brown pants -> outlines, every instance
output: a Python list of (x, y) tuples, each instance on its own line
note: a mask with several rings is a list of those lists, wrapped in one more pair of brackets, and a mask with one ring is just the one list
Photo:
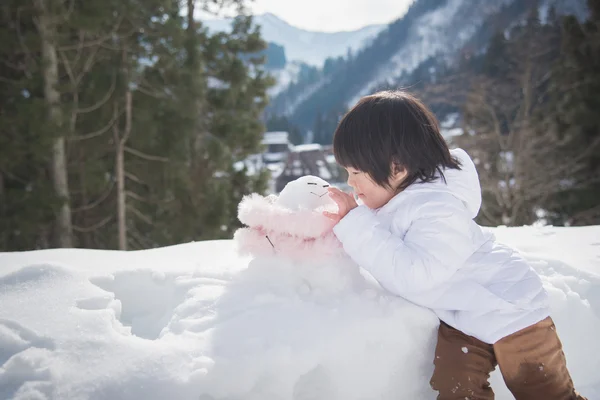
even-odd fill
[(544, 320), (506, 337), (491, 345), (463, 333), (442, 322), (439, 329), (434, 363), (435, 367), (431, 382), (432, 388), (439, 392), (437, 400), (494, 400), (494, 393), (489, 384), (488, 380), (491, 372), (499, 365), (506, 385), (517, 400), (586, 400), (576, 392), (570, 375), (567, 369), (565, 357), (552, 319), (549, 317)]

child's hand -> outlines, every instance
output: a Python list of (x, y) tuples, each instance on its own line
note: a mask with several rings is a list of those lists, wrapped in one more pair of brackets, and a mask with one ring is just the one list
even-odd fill
[(329, 187), (328, 189), (330, 197), (337, 203), (338, 207), (338, 213), (323, 212), (323, 215), (333, 220), (337, 223), (338, 222), (353, 209), (358, 206), (353, 196), (338, 189), (333, 187)]

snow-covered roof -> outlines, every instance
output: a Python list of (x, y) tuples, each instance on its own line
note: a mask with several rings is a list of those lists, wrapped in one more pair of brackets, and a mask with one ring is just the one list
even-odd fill
[(315, 151), (317, 151), (322, 150), (322, 146), (319, 144), (313, 143), (309, 143), (311, 144), (306, 144), (294, 146), (293, 151), (296, 152)]
[(274, 131), (272, 132), (267, 132), (265, 133), (263, 138), (262, 143), (266, 145), (271, 144), (285, 144), (289, 143), (288, 136), (289, 136), (288, 132), (282, 131)]

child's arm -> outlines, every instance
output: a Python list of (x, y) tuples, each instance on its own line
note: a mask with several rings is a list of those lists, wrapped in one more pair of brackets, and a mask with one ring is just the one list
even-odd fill
[(369, 272), (383, 285), (400, 296), (426, 291), (449, 279), (477, 249), (472, 237), (470, 226), (471, 220), (462, 209), (435, 202), (422, 204), (418, 208), (417, 217), (412, 223), (403, 239), (392, 234), (389, 229), (382, 228), (372, 211), (363, 206), (353, 209), (334, 227), (334, 232), (352, 259)]

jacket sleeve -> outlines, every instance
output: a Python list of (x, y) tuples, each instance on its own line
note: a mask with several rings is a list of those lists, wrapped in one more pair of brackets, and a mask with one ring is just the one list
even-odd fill
[[(408, 229), (404, 238), (392, 234), (390, 230), (380, 226), (374, 212), (364, 206), (359, 206), (347, 214), (334, 228), (334, 232), (351, 258), (374, 277), (383, 286), (397, 295), (404, 296), (432, 289), (450, 278), (476, 250), (472, 239), (470, 226), (473, 222), (465, 213), (440, 203), (430, 203), (419, 206), (416, 217)], [(399, 218), (397, 213), (393, 218)]]

